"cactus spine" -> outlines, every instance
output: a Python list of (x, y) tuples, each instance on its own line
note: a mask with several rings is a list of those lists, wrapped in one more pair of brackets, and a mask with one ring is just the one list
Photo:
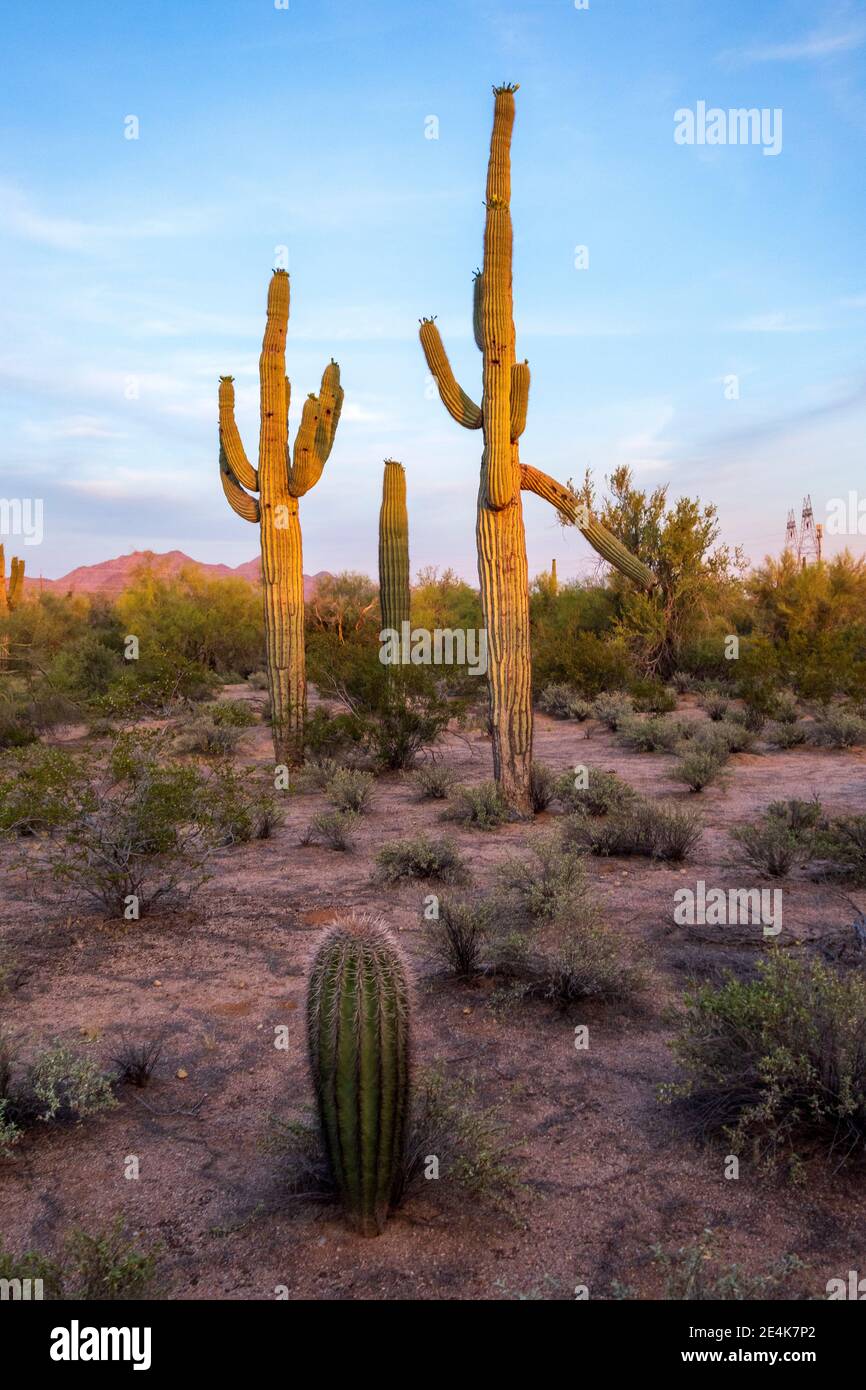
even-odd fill
[(530, 774), (532, 755), (532, 728), (528, 577), (521, 489), (533, 490), (555, 505), (564, 519), (577, 526), (601, 555), (647, 589), (654, 584), (652, 573), (633, 556), (563, 488), (545, 475), (521, 466), (518, 445), (526, 423), (530, 378), (528, 363), (516, 361), (512, 285), (512, 226), (510, 210), (510, 148), (515, 112), (515, 85), (495, 88), (494, 119), (487, 176), (483, 266), (474, 281), (473, 320), (475, 340), (483, 355), (483, 396), (479, 408), (456, 382), (434, 318), (421, 320), (420, 337), (430, 371), (436, 380), (440, 397), (452, 416), (466, 428), (483, 430), (483, 444), (476, 533), (481, 594), (488, 644), (488, 684), (495, 777), (509, 803), (520, 815), (531, 815)]
[(23, 596), (23, 588), (25, 568), (24, 558), (12, 557), (10, 568), (10, 577), (7, 587), (5, 563), (5, 553), (4, 546), (0, 543), (0, 613), (11, 612), (18, 606)]
[(317, 950), (308, 983), (307, 1024), (310, 1063), (322, 1132), (335, 1182), (352, 1225), (363, 1235), (381, 1234), (390, 1208), (399, 1198), (403, 1182), (410, 1095), (410, 1009), (408, 971), (397, 943), (378, 918), (368, 914), (353, 914), (335, 919)]
[(285, 350), (290, 298), (289, 274), (275, 269), (269, 286), (266, 325), (260, 362), (260, 433), (258, 470), (249, 463), (235, 422), (233, 377), (220, 378), (219, 393), (220, 477), (228, 503), (240, 517), (260, 527), (264, 619), (274, 747), (277, 763), (297, 764), (303, 760), (306, 691), (302, 544), (298, 500), (318, 482), (333, 445), (343, 399), (338, 365), (332, 361), (324, 371), (319, 395), (308, 395), (291, 452), (288, 441), (288, 415), (291, 387), (285, 372)]
[(384, 466), (382, 501), (379, 520), (379, 577), (381, 624), (383, 630), (389, 629), (399, 633), (402, 641), (402, 623), (410, 620), (410, 574), (405, 470), (402, 465), (392, 460), (386, 460)]

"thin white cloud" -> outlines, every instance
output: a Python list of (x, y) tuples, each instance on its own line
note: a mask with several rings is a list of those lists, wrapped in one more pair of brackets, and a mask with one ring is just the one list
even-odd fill
[(720, 62), (729, 67), (740, 67), (763, 63), (814, 62), (856, 50), (866, 41), (866, 26), (860, 25), (838, 32), (816, 31), (799, 39), (783, 43), (756, 45), (747, 48), (727, 50), (720, 55)]
[(82, 439), (117, 439), (127, 437), (120, 432), (110, 429), (105, 421), (95, 416), (79, 415), (48, 423), (39, 421), (26, 420), (21, 423), (21, 433), (28, 438), (39, 441)]
[(40, 211), (20, 188), (9, 184), (0, 184), (0, 231), (37, 244), (49, 246), (55, 249), (93, 254), (106, 252), (114, 245), (133, 240), (175, 237), (199, 233), (205, 225), (202, 211), (179, 211), (170, 217), (133, 219), (122, 223), (99, 223)]
[(799, 319), (784, 311), (774, 311), (750, 316), (743, 320), (727, 325), (727, 331), (751, 333), (802, 333), (822, 331), (820, 325)]

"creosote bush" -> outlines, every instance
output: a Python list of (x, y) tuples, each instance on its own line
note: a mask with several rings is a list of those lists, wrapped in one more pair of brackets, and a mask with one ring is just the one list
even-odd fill
[(584, 815), (574, 814), (565, 818), (562, 831), (563, 845), (603, 856), (643, 855), (670, 862), (682, 862), (700, 840), (701, 830), (699, 819), (689, 812), (637, 799), (634, 803), (603, 818), (592, 819)]
[(125, 1234), (123, 1218), (118, 1216), (112, 1223), (92, 1233), (76, 1226), (67, 1235), (63, 1252), (59, 1258), (53, 1258), (36, 1251), (28, 1251), (18, 1257), (6, 1252), (0, 1241), (0, 1280), (41, 1280), (45, 1300), (83, 1301), (115, 1301), (138, 1300), (146, 1297), (155, 1277), (158, 1245), (144, 1251)]
[(824, 815), (818, 798), (807, 801), (795, 798), (771, 803), (758, 821), (735, 827), (730, 832), (733, 840), (739, 845), (743, 858), (754, 868), (773, 877), (780, 877), (787, 874), (795, 862), (809, 860), (815, 849), (816, 833)]
[(821, 1153), (833, 1167), (866, 1159), (866, 981), (858, 971), (843, 974), (816, 961), (808, 962), (776, 950), (758, 964), (758, 976), (745, 982), (730, 977), (721, 987), (704, 986), (686, 996), (686, 1009), (673, 1049), (686, 1074), (686, 1082), (663, 1090), (663, 1099), (683, 1101), (706, 1134), (723, 1133), (733, 1152), (750, 1156), (761, 1169), (784, 1167), (792, 1177), (802, 1177), (808, 1156)]
[(471, 979), (479, 973), (483, 963), (483, 949), (489, 932), (491, 909), (487, 903), (474, 904), (468, 901), (442, 897), (439, 901), (437, 919), (425, 921), (425, 943), (431, 959), (457, 979)]
[(726, 697), (716, 694), (712, 694), (702, 698), (699, 703), (701, 708), (705, 711), (711, 721), (716, 722), (723, 720), (726, 716), (730, 708), (730, 702)]
[(830, 709), (821, 717), (814, 720), (807, 728), (807, 740), (815, 746), (839, 749), (852, 747), (866, 744), (866, 720), (851, 712), (843, 709)]
[(672, 751), (685, 739), (691, 736), (691, 721), (667, 719), (663, 716), (645, 716), (637, 718), (628, 717), (620, 721), (618, 728), (619, 740), (623, 745), (640, 752)]
[(456, 780), (456, 774), (453, 769), (444, 764), (431, 762), (417, 770), (414, 779), (421, 800), (446, 800)]
[(8, 1154), (25, 1130), (38, 1123), (79, 1121), (116, 1106), (110, 1078), (102, 1073), (93, 1060), (79, 1055), (58, 1041), (38, 1052), (29, 1067), (17, 1075), (15, 1051), (8, 1037), (0, 1033), (0, 1153)]
[(448, 809), (442, 813), (442, 818), (478, 830), (491, 830), (512, 819), (509, 807), (496, 782), (489, 781), (477, 785), (456, 787), (452, 792)]
[(725, 761), (718, 751), (710, 748), (691, 746), (684, 751), (682, 756), (671, 771), (671, 777), (686, 784), (692, 792), (698, 792), (719, 779), (724, 770)]
[(533, 760), (530, 771), (530, 796), (533, 812), (540, 813), (548, 809), (556, 797), (556, 780), (552, 771), (547, 765)]
[(555, 718), (566, 720), (570, 719), (582, 722), (592, 715), (592, 704), (580, 696), (579, 692), (572, 686), (564, 683), (552, 683), (544, 687), (538, 699), (539, 709)]
[(659, 681), (650, 679), (644, 680), (639, 679), (629, 684), (629, 694), (635, 709), (640, 712), (655, 714), (664, 714), (673, 711), (677, 706), (676, 691)]
[(213, 843), (222, 847), (246, 842), (256, 839), (268, 839), (280, 822), (281, 814), (271, 783), (261, 784), (255, 768), (239, 770), (226, 763), (217, 765), (202, 785), (198, 820)]
[(360, 770), (340, 768), (325, 782), (324, 789), (326, 797), (337, 811), (355, 813), (360, 816), (368, 811), (374, 780), (371, 774)]
[(769, 723), (766, 727), (764, 736), (769, 744), (780, 749), (785, 750), (805, 744), (807, 733), (807, 727), (803, 722), (791, 722)]
[(300, 842), (305, 845), (321, 843), (335, 851), (350, 852), (355, 848), (354, 832), (360, 820), (357, 812), (344, 810), (335, 810), (314, 815)]
[(624, 808), (636, 798), (635, 790), (614, 772), (595, 768), (586, 768), (563, 774), (557, 783), (557, 797), (567, 812), (585, 812), (590, 815), (601, 816)]
[(468, 876), (468, 871), (456, 845), (449, 838), (435, 839), (423, 834), (386, 843), (377, 854), (377, 878), (384, 883), (394, 883), (407, 879), (430, 879), (453, 883), (463, 882)]
[(619, 693), (602, 693), (593, 701), (592, 710), (593, 716), (608, 727), (612, 731), (616, 732), (621, 723), (633, 713), (634, 707), (629, 697)]

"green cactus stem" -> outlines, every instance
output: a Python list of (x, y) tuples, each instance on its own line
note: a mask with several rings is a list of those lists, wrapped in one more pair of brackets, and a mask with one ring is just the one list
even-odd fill
[(404, 467), (393, 460), (386, 460), (384, 466), (382, 501), (379, 522), (379, 581), (382, 630), (389, 629), (402, 634), (402, 623), (410, 619), (410, 581), (408, 515), (406, 501), (406, 480)]

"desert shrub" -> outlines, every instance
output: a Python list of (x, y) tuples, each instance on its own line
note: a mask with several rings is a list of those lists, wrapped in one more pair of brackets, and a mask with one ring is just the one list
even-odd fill
[(770, 706), (769, 696), (766, 707), (747, 700), (742, 708), (731, 708), (727, 713), (725, 721), (741, 725), (753, 734), (757, 735), (761, 733), (766, 723), (767, 717), (767, 710)]
[(136, 1042), (125, 1038), (111, 1060), (116, 1069), (116, 1078), (119, 1083), (131, 1085), (139, 1089), (147, 1087), (163, 1052), (163, 1039), (159, 1037)]
[(823, 717), (815, 719), (807, 728), (807, 740), (815, 746), (833, 748), (848, 748), (866, 743), (866, 720), (844, 709), (829, 709)]
[(361, 748), (363, 740), (363, 725), (353, 714), (345, 712), (333, 714), (320, 705), (313, 712), (305, 725), (305, 746), (308, 758), (315, 763), (333, 763), (337, 767), (349, 757), (357, 755)]
[(619, 724), (619, 739), (622, 744), (639, 752), (671, 751), (691, 732), (690, 727), (691, 721), (677, 720), (669, 720), (662, 716), (647, 716), (639, 718), (625, 718)]
[(369, 810), (370, 800), (374, 779), (370, 773), (347, 768), (340, 768), (326, 782), (324, 788), (328, 801), (340, 812), (351, 812), (361, 816)]
[(453, 769), (440, 763), (431, 763), (419, 768), (415, 775), (415, 782), (421, 800), (446, 800), (456, 780), (456, 774)]
[(802, 842), (780, 818), (770, 818), (766, 820), (731, 828), (731, 836), (740, 847), (743, 857), (752, 867), (773, 877), (780, 877), (787, 874), (795, 860), (802, 852)]
[(689, 693), (694, 689), (695, 679), (691, 673), (683, 671), (675, 671), (671, 677), (671, 683), (678, 694), (684, 694)]
[[(379, 766), (394, 770), (408, 769), (414, 766), (418, 754), (423, 748), (436, 745), (454, 712), (433, 682), (419, 683), (414, 689), (397, 681), (385, 691), (376, 708), (363, 717), (364, 743)], [(425, 668), (416, 667), (409, 670), (419, 671)]]
[[(457, 1190), (463, 1200), (514, 1216), (520, 1184), (512, 1159), (512, 1147), (505, 1138), (505, 1128), (495, 1108), (479, 1106), (472, 1083), (448, 1079), (439, 1067), (423, 1069), (415, 1078), (411, 1119), (406, 1152), (404, 1190), (408, 1192), (421, 1183), (428, 1154), (435, 1154), (439, 1161), (439, 1175), (448, 1181), (432, 1185), (441, 1191)], [(425, 1194), (432, 1184), (424, 1182)]]
[(745, 982), (730, 977), (721, 987), (705, 986), (686, 996), (686, 1010), (673, 1048), (688, 1077), (683, 1085), (666, 1091), (667, 1099), (684, 1099), (707, 1132), (722, 1131), (734, 1152), (749, 1153), (761, 1168), (786, 1167), (793, 1176), (801, 1176), (804, 1159), (810, 1151), (822, 1151), (835, 1168), (866, 1153), (866, 981), (857, 971), (843, 975), (815, 960), (808, 962), (775, 951), (759, 963), (756, 977)]
[(731, 754), (752, 751), (756, 745), (757, 734), (744, 723), (726, 717), (722, 722), (703, 727), (697, 735), (697, 741), (706, 747), (717, 749), (724, 759)]
[(566, 818), (563, 827), (563, 841), (566, 846), (583, 849), (600, 856), (619, 856), (642, 855), (672, 862), (682, 862), (700, 839), (701, 831), (699, 820), (689, 812), (637, 799), (633, 804), (612, 813), (603, 819), (591, 820), (585, 816), (573, 815)]
[(432, 959), (456, 978), (468, 979), (478, 974), (482, 964), (482, 952), (489, 929), (490, 909), (488, 904), (474, 904), (466, 901), (441, 898), (438, 905), (438, 918), (425, 922), (425, 944)]
[(5, 1132), (7, 1151), (25, 1129), (39, 1122), (79, 1121), (116, 1106), (110, 1078), (102, 1073), (92, 1059), (83, 1057), (57, 1041), (40, 1051), (22, 1075), (15, 1076), (15, 1055), (8, 1038), (0, 1034), (0, 1124)]
[(677, 763), (671, 771), (671, 777), (686, 784), (692, 792), (699, 792), (719, 778), (724, 769), (724, 758), (713, 748), (692, 746), (686, 749)]
[(266, 670), (258, 670), (250, 673), (247, 679), (249, 686), (256, 691), (265, 691), (269, 689), (269, 678)]
[(619, 693), (603, 693), (596, 697), (593, 703), (592, 710), (593, 716), (614, 732), (618, 729), (622, 721), (628, 718), (633, 712), (633, 704), (629, 697)]
[(797, 696), (791, 690), (781, 690), (776, 694), (771, 706), (770, 713), (772, 719), (780, 724), (793, 724), (798, 718), (799, 710)]
[(646, 977), (644, 970), (629, 958), (621, 936), (591, 916), (572, 925), (563, 940), (554, 950), (547, 964), (541, 994), (563, 1008), (588, 998), (604, 1002), (622, 1002), (631, 999), (645, 987)]
[(713, 694), (700, 699), (700, 706), (707, 714), (711, 721), (718, 722), (725, 718), (730, 708), (730, 701), (722, 695)]
[(823, 818), (823, 809), (820, 801), (816, 796), (808, 800), (793, 798), (772, 802), (767, 806), (765, 814), (768, 819), (776, 820), (788, 828), (796, 835), (809, 841), (812, 833), (820, 824)]
[(450, 839), (437, 839), (421, 834), (412, 838), (407, 838), (386, 843), (377, 854), (377, 876), (381, 882), (394, 883), (406, 879), (433, 879), (445, 882), (461, 882), (468, 876), (466, 867), (457, 847)]
[(44, 1300), (89, 1301), (122, 1301), (144, 1298), (154, 1279), (159, 1246), (145, 1251), (126, 1238), (122, 1218), (116, 1220), (92, 1234), (77, 1226), (68, 1233), (61, 1258), (53, 1258), (36, 1251), (28, 1251), (17, 1257), (5, 1251), (0, 1242), (0, 1279), (38, 1279), (42, 1281), (42, 1295)]
[(219, 724), (206, 717), (188, 721), (177, 731), (172, 746), (175, 752), (181, 754), (199, 753), (205, 756), (225, 758), (231, 756), (236, 750), (244, 734), (244, 729), (230, 723)]
[(554, 774), (548, 766), (538, 761), (533, 761), (530, 770), (530, 796), (533, 812), (538, 813), (546, 811), (556, 797), (556, 780)]
[(672, 711), (677, 707), (676, 692), (659, 681), (650, 679), (634, 680), (629, 686), (629, 693), (635, 710), (645, 713), (664, 714)]
[(543, 689), (538, 701), (540, 709), (553, 717), (561, 719), (572, 719), (583, 722), (592, 714), (592, 705), (581, 697), (574, 687), (561, 683), (552, 683)]
[(764, 736), (771, 745), (783, 750), (802, 745), (806, 742), (807, 726), (798, 720), (797, 722), (770, 722), (766, 727)]
[(257, 720), (254, 712), (247, 701), (232, 699), (212, 702), (203, 706), (201, 712), (202, 717), (219, 727), (229, 727), (241, 729), (246, 729), (256, 724)]
[(197, 819), (213, 837), (214, 843), (222, 847), (249, 842), (254, 839), (268, 839), (280, 822), (281, 816), (271, 783), (260, 785), (255, 769), (238, 770), (226, 762), (217, 765), (202, 785), (201, 799)]
[(496, 782), (489, 781), (473, 786), (459, 786), (454, 789), (448, 809), (443, 813), (442, 818), (479, 830), (492, 830), (510, 819), (509, 808)]
[(314, 815), (301, 840), (301, 844), (323, 843), (335, 851), (350, 852), (354, 849), (354, 832), (360, 818), (356, 812), (345, 810), (335, 810)]
[(866, 815), (853, 815), (834, 819), (816, 835), (816, 852), (829, 862), (831, 874), (856, 883), (866, 883)]
[(38, 863), (51, 872), (56, 880), (96, 903), (107, 914), (132, 920), (153, 908), (158, 901), (182, 896), (187, 900), (204, 881), (209, 842), (197, 818), (201, 813), (201, 779), (196, 769), (169, 762), (161, 763), (152, 749), (119, 742), (109, 763), (109, 773), (95, 777), (73, 816), (58, 826), (53, 837), (41, 844)]
[[(714, 1259), (713, 1244), (714, 1232), (708, 1227), (697, 1241), (668, 1253), (659, 1244), (652, 1247), (653, 1263), (664, 1275), (663, 1298), (667, 1301), (748, 1301), (788, 1297), (788, 1282), (791, 1275), (803, 1266), (797, 1255), (785, 1255), (763, 1274), (750, 1274), (737, 1264), (721, 1265)], [(624, 1292), (618, 1289), (618, 1297)]]
[(572, 847), (564, 845), (559, 835), (550, 835), (533, 846), (530, 858), (507, 857), (498, 869), (494, 897), (498, 929), (517, 927), (522, 929), (567, 920), (587, 894), (586, 875), (581, 855)]
[[(422, 665), (386, 666), (379, 659), (379, 647), (370, 641), (334, 642), (329, 635), (311, 655), (311, 676), (324, 696), (339, 699), (348, 711), (332, 734), (338, 733), (345, 741), (359, 743), (381, 767), (397, 770), (411, 768), (422, 748), (436, 744), (451, 718), (460, 716), (462, 704), (448, 699), (437, 676), (437, 668)], [(334, 746), (317, 747), (310, 741), (308, 729), (308, 747), (331, 756), (339, 750)]]
[(53, 830), (74, 816), (77, 810), (94, 801), (83, 760), (61, 749), (40, 746), (20, 750), (8, 756), (0, 773), (0, 833), (24, 835)]
[(566, 773), (557, 781), (557, 797), (568, 811), (584, 811), (589, 815), (600, 816), (623, 808), (635, 799), (636, 794), (631, 786), (625, 782), (614, 772), (593, 768), (585, 770), (586, 787), (579, 785), (584, 779), (582, 773)]

